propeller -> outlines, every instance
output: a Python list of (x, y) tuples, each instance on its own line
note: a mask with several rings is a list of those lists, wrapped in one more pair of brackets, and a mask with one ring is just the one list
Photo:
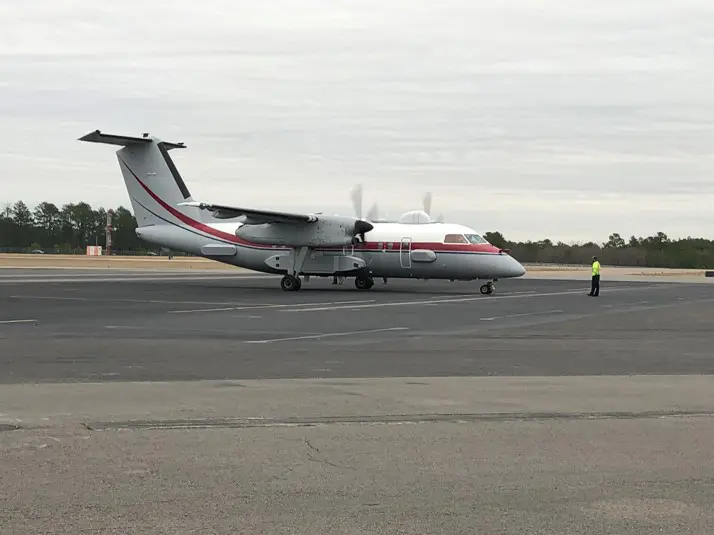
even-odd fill
[[(362, 220), (363, 198), (364, 189), (362, 184), (356, 184), (351, 191), (351, 198), (355, 217)], [(370, 208), (366, 216), (366, 220), (374, 220), (378, 218), (378, 207), (376, 201)]]
[(370, 231), (375, 227), (370, 223), (362, 219), (357, 219), (354, 225), (354, 229), (353, 231), (355, 236), (359, 236), (362, 242), (365, 243), (365, 234)]
[(363, 184), (358, 184), (351, 190), (351, 197), (355, 214), (357, 219), (354, 225), (353, 232), (353, 236), (359, 236), (362, 242), (365, 242), (365, 234), (374, 228), (372, 224), (362, 218), (363, 192)]
[(423, 197), (423, 210), (426, 214), (430, 216), (431, 214), (432, 197), (432, 193), (430, 192), (426, 192)]
[[(362, 220), (363, 198), (364, 189), (362, 184), (357, 184), (352, 189), (350, 194), (352, 202), (355, 217)], [(424, 212), (431, 217), (431, 213), (433, 196), (432, 192), (426, 192), (422, 198), (423, 208)], [(369, 209), (365, 217), (370, 221), (375, 221), (379, 219), (379, 211), (378, 204), (375, 202)], [(444, 216), (442, 212), (435, 221), (442, 223), (444, 222)]]
[[(423, 209), (426, 214), (431, 218), (431, 214), (432, 202), (433, 197), (431, 192), (426, 192), (423, 198)], [(444, 214), (440, 213), (434, 221), (440, 223), (444, 223)]]
[(351, 192), (351, 197), (355, 214), (358, 219), (361, 219), (362, 215), (363, 188), (362, 184), (358, 184), (354, 186)]

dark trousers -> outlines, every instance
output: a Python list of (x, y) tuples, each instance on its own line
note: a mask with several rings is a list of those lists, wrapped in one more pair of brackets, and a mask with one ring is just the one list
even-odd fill
[(594, 296), (598, 296), (599, 294), (600, 279), (600, 275), (593, 275), (592, 278), (591, 290), (589, 295)]

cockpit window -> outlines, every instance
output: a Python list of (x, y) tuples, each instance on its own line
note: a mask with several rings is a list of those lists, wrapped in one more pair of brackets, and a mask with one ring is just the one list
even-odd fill
[(444, 243), (451, 244), (468, 244), (469, 242), (463, 235), (459, 234), (447, 234), (444, 239)]
[(486, 244), (489, 242), (477, 234), (466, 234), (465, 236), (469, 243), (474, 244)]

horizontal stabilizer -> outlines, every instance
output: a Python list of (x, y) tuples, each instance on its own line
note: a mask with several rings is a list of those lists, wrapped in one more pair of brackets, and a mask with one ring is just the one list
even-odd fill
[(307, 223), (314, 222), (318, 220), (317, 216), (312, 214), (305, 214), (281, 212), (253, 209), (212, 204), (195, 201), (179, 203), (179, 206), (190, 206), (210, 211), (216, 219), (231, 219), (241, 217), (246, 218), (246, 224), (283, 223)]
[(109, 144), (111, 145), (126, 146), (138, 144), (149, 144), (153, 142), (159, 143), (168, 150), (176, 148), (186, 148), (185, 143), (175, 143), (165, 142), (149, 136), (146, 132), (143, 137), (139, 137), (116, 135), (103, 133), (99, 130), (95, 130), (78, 139), (82, 141)]

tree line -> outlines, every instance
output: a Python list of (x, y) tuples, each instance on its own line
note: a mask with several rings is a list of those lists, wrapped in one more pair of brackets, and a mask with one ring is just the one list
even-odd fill
[(548, 239), (537, 241), (515, 242), (507, 240), (500, 232), (486, 232), (483, 237), (494, 245), (510, 250), (512, 255), (521, 262), (532, 263), (581, 264), (589, 264), (593, 256), (597, 256), (602, 265), (652, 267), (686, 269), (714, 269), (714, 240), (690, 237), (679, 239), (671, 239), (662, 231), (648, 237), (631, 236), (627, 241), (618, 233), (609, 234), (607, 241), (602, 243), (592, 242), (568, 244), (559, 241), (555, 243)]
[[(670, 239), (663, 231), (648, 237), (632, 236), (627, 240), (617, 233), (610, 234), (606, 242), (569, 243), (554, 242), (549, 239), (521, 242), (507, 240), (501, 232), (493, 231), (484, 233), (484, 238), (494, 245), (511, 251), (512, 255), (521, 262), (530, 263), (590, 264), (592, 256), (598, 256), (604, 265), (634, 266), (691, 269), (714, 269), (714, 241), (702, 238)], [(95, 209), (85, 202), (64, 204), (61, 208), (50, 202), (42, 202), (32, 210), (21, 200), (12, 205), (6, 205), (0, 215), (0, 251), (11, 252), (26, 252), (41, 250), (47, 253), (65, 253), (84, 254), (87, 245), (100, 245), (106, 248), (105, 237), (107, 211), (103, 208)], [(112, 224), (112, 251), (116, 254), (141, 254), (158, 249), (141, 241), (134, 235), (137, 223), (131, 212), (121, 205), (113, 211)]]
[[(0, 214), (0, 249), (9, 252), (29, 252), (33, 250), (42, 250), (48, 253), (84, 254), (88, 245), (100, 245), (106, 248), (106, 237), (107, 211), (103, 208), (94, 209), (91, 205), (85, 202), (64, 204), (61, 208), (50, 202), (42, 202), (32, 210), (21, 200), (12, 205), (6, 205)], [(112, 218), (112, 249), (118, 253), (145, 252), (148, 246), (140, 241), (134, 233), (137, 226), (136, 220), (129, 210), (121, 206), (114, 210)]]

